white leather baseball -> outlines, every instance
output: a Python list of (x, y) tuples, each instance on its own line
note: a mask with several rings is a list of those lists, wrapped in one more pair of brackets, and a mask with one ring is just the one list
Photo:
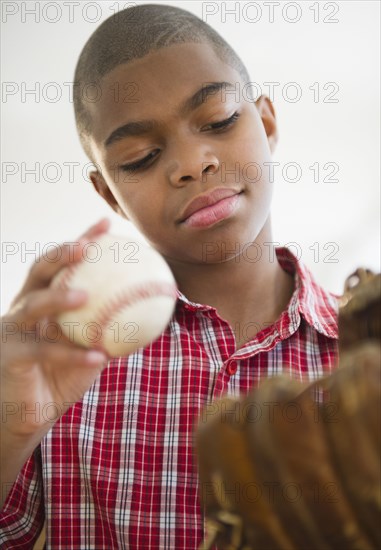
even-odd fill
[(57, 319), (66, 337), (80, 345), (106, 350), (110, 356), (122, 356), (130, 354), (152, 342), (162, 334), (167, 326), (173, 313), (176, 300), (176, 284), (170, 268), (159, 253), (142, 242), (137, 241), (135, 237), (131, 239), (106, 234), (84, 248), (83, 260), (60, 271), (51, 283), (54, 288), (86, 289), (89, 298), (83, 307), (60, 314)]

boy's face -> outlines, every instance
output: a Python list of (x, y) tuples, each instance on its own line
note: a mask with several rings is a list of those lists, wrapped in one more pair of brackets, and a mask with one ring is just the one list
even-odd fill
[[(99, 171), (91, 174), (92, 181), (98, 191), (114, 209), (132, 221), (154, 247), (173, 265), (177, 262), (218, 262), (234, 257), (249, 243), (270, 237), (269, 216), (272, 188), (265, 163), (271, 161), (271, 149), (275, 141), (276, 126), (270, 102), (262, 98), (257, 106), (250, 100), (238, 73), (219, 59), (208, 45), (188, 43), (167, 47), (129, 63), (118, 66), (103, 78), (101, 100), (88, 104), (92, 122), (91, 148)], [(184, 210), (192, 199), (216, 188), (229, 189), (238, 194), (233, 212), (217, 222), (195, 227), (181, 221)], [(209, 94), (204, 93), (200, 102), (185, 110), (183, 106), (198, 90), (213, 83), (228, 82), (233, 86)], [(126, 127), (129, 122), (154, 121), (143, 130), (137, 125)], [(230, 125), (211, 126), (233, 117), (234, 113), (240, 114)], [(144, 159), (143, 163), (131, 172), (126, 171), (125, 165), (134, 164)]]

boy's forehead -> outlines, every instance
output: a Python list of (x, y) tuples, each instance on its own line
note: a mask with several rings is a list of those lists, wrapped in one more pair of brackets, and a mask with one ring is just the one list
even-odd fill
[(161, 81), (165, 82), (164, 76), (173, 73), (174, 81), (165, 83), (169, 86), (180, 79), (180, 74), (183, 80), (191, 71), (193, 76), (196, 73), (202, 74), (213, 69), (220, 70), (228, 67), (218, 56), (210, 45), (206, 43), (190, 43), (173, 44), (151, 52), (144, 56), (120, 65), (116, 67), (105, 76), (102, 81), (107, 85), (111, 81), (123, 78), (127, 75), (132, 79), (139, 79), (145, 83), (155, 80), (155, 85)]
[(153, 117), (162, 111), (173, 112), (202, 85), (212, 82), (229, 82), (235, 85), (240, 81), (239, 73), (220, 59), (209, 45), (204, 43), (188, 43), (169, 46), (148, 54), (143, 57), (118, 66), (106, 75), (100, 83), (98, 93), (99, 97), (97, 101), (86, 102), (93, 122), (93, 133), (95, 138), (102, 127), (102, 135), (114, 125), (120, 123), (120, 117), (124, 116), (132, 119), (144, 117)]

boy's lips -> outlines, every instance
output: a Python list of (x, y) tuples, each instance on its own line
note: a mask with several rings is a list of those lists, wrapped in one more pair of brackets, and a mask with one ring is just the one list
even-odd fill
[(241, 191), (236, 189), (228, 188), (216, 188), (212, 190), (213, 191), (198, 196), (189, 203), (188, 204), (178, 220), (178, 223), (181, 223), (187, 220), (193, 214), (205, 208), (213, 205), (224, 199), (238, 195)]

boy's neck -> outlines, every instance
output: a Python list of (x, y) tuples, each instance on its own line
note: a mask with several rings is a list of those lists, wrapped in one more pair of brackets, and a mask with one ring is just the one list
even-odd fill
[(262, 254), (260, 260), (253, 262), (242, 255), (225, 262), (209, 264), (204, 263), (184, 264), (169, 262), (173, 271), (180, 291), (191, 301), (216, 307), (219, 316), (228, 322), (236, 336), (237, 348), (265, 327), (274, 323), (287, 306), (294, 289), (294, 278), (282, 269), (276, 257), (275, 248), (261, 243), (272, 243), (271, 234), (256, 240), (257, 245), (261, 246)]

